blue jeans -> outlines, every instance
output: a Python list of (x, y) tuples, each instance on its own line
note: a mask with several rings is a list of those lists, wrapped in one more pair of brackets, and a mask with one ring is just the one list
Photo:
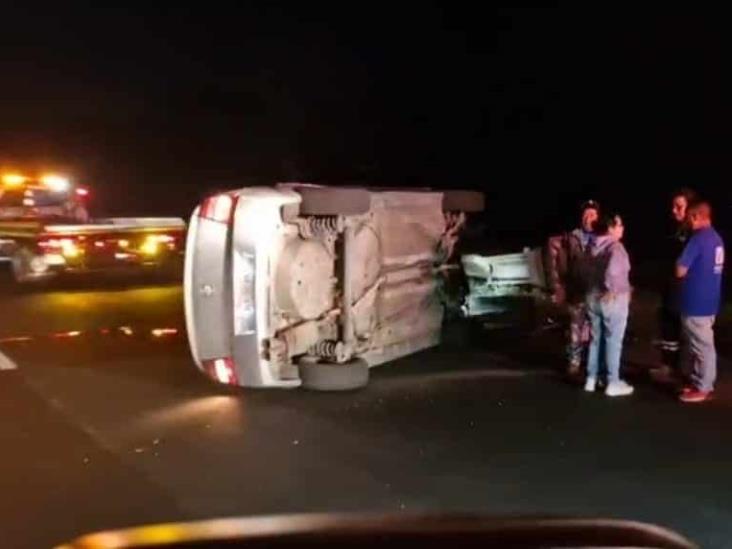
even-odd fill
[(682, 368), (686, 371), (691, 370), (691, 381), (699, 391), (709, 392), (713, 390), (716, 377), (717, 361), (713, 328), (716, 316), (694, 317), (682, 316)]
[(589, 350), (587, 370), (588, 377), (597, 377), (600, 364), (601, 352), (604, 348), (604, 361), (607, 372), (607, 379), (608, 383), (619, 381), (620, 362), (624, 337), (628, 321), (630, 294), (615, 294), (611, 297), (603, 299), (600, 294), (593, 293), (588, 298), (588, 308), (591, 324), (591, 331), (592, 335)]

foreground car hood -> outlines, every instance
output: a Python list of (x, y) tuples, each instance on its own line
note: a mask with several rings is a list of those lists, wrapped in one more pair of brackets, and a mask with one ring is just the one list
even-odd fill
[(262, 547), (373, 547), (377, 541), (379, 546), (413, 546), (457, 544), (461, 547), (624, 547), (677, 549), (690, 549), (697, 546), (675, 532), (661, 527), (638, 522), (609, 519), (526, 517), (489, 517), (476, 515), (367, 515), (317, 514), (218, 519), (196, 522), (165, 524), (92, 534), (63, 545), (61, 549), (172, 547), (231, 547), (240, 545)]

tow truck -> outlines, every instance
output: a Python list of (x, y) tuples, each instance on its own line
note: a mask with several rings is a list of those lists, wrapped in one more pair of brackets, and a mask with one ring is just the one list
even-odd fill
[(17, 284), (25, 285), (48, 280), (63, 274), (96, 272), (150, 271), (163, 274), (173, 274), (182, 268), (186, 224), (181, 218), (122, 218), (90, 219), (87, 207), (89, 188), (77, 185), (68, 178), (55, 174), (48, 174), (32, 177), (16, 173), (5, 173), (0, 178), (0, 261), (10, 262), (13, 279)]

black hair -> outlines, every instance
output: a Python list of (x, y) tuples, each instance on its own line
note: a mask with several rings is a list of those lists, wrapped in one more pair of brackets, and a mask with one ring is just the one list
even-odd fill
[(712, 208), (710, 203), (704, 200), (699, 200), (688, 205), (687, 211), (687, 215), (699, 214), (708, 219), (712, 220)]
[(680, 187), (675, 190), (671, 196), (673, 200), (677, 197), (683, 197), (686, 199), (687, 205), (691, 205), (699, 200), (699, 196), (697, 192), (690, 188), (686, 187)]
[(609, 215), (604, 215), (599, 218), (593, 225), (593, 231), (596, 235), (601, 236), (607, 235), (610, 228), (614, 227), (622, 223), (622, 217), (619, 213), (615, 212)]

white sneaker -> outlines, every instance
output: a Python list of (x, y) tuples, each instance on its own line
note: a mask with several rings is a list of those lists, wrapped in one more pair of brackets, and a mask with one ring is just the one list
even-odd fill
[(585, 384), (584, 389), (587, 392), (595, 392), (596, 388), (597, 380), (595, 377), (587, 377)]
[(634, 391), (634, 387), (622, 380), (617, 381), (609, 383), (605, 390), (605, 395), (611, 397), (622, 396), (626, 396), (631, 395)]

